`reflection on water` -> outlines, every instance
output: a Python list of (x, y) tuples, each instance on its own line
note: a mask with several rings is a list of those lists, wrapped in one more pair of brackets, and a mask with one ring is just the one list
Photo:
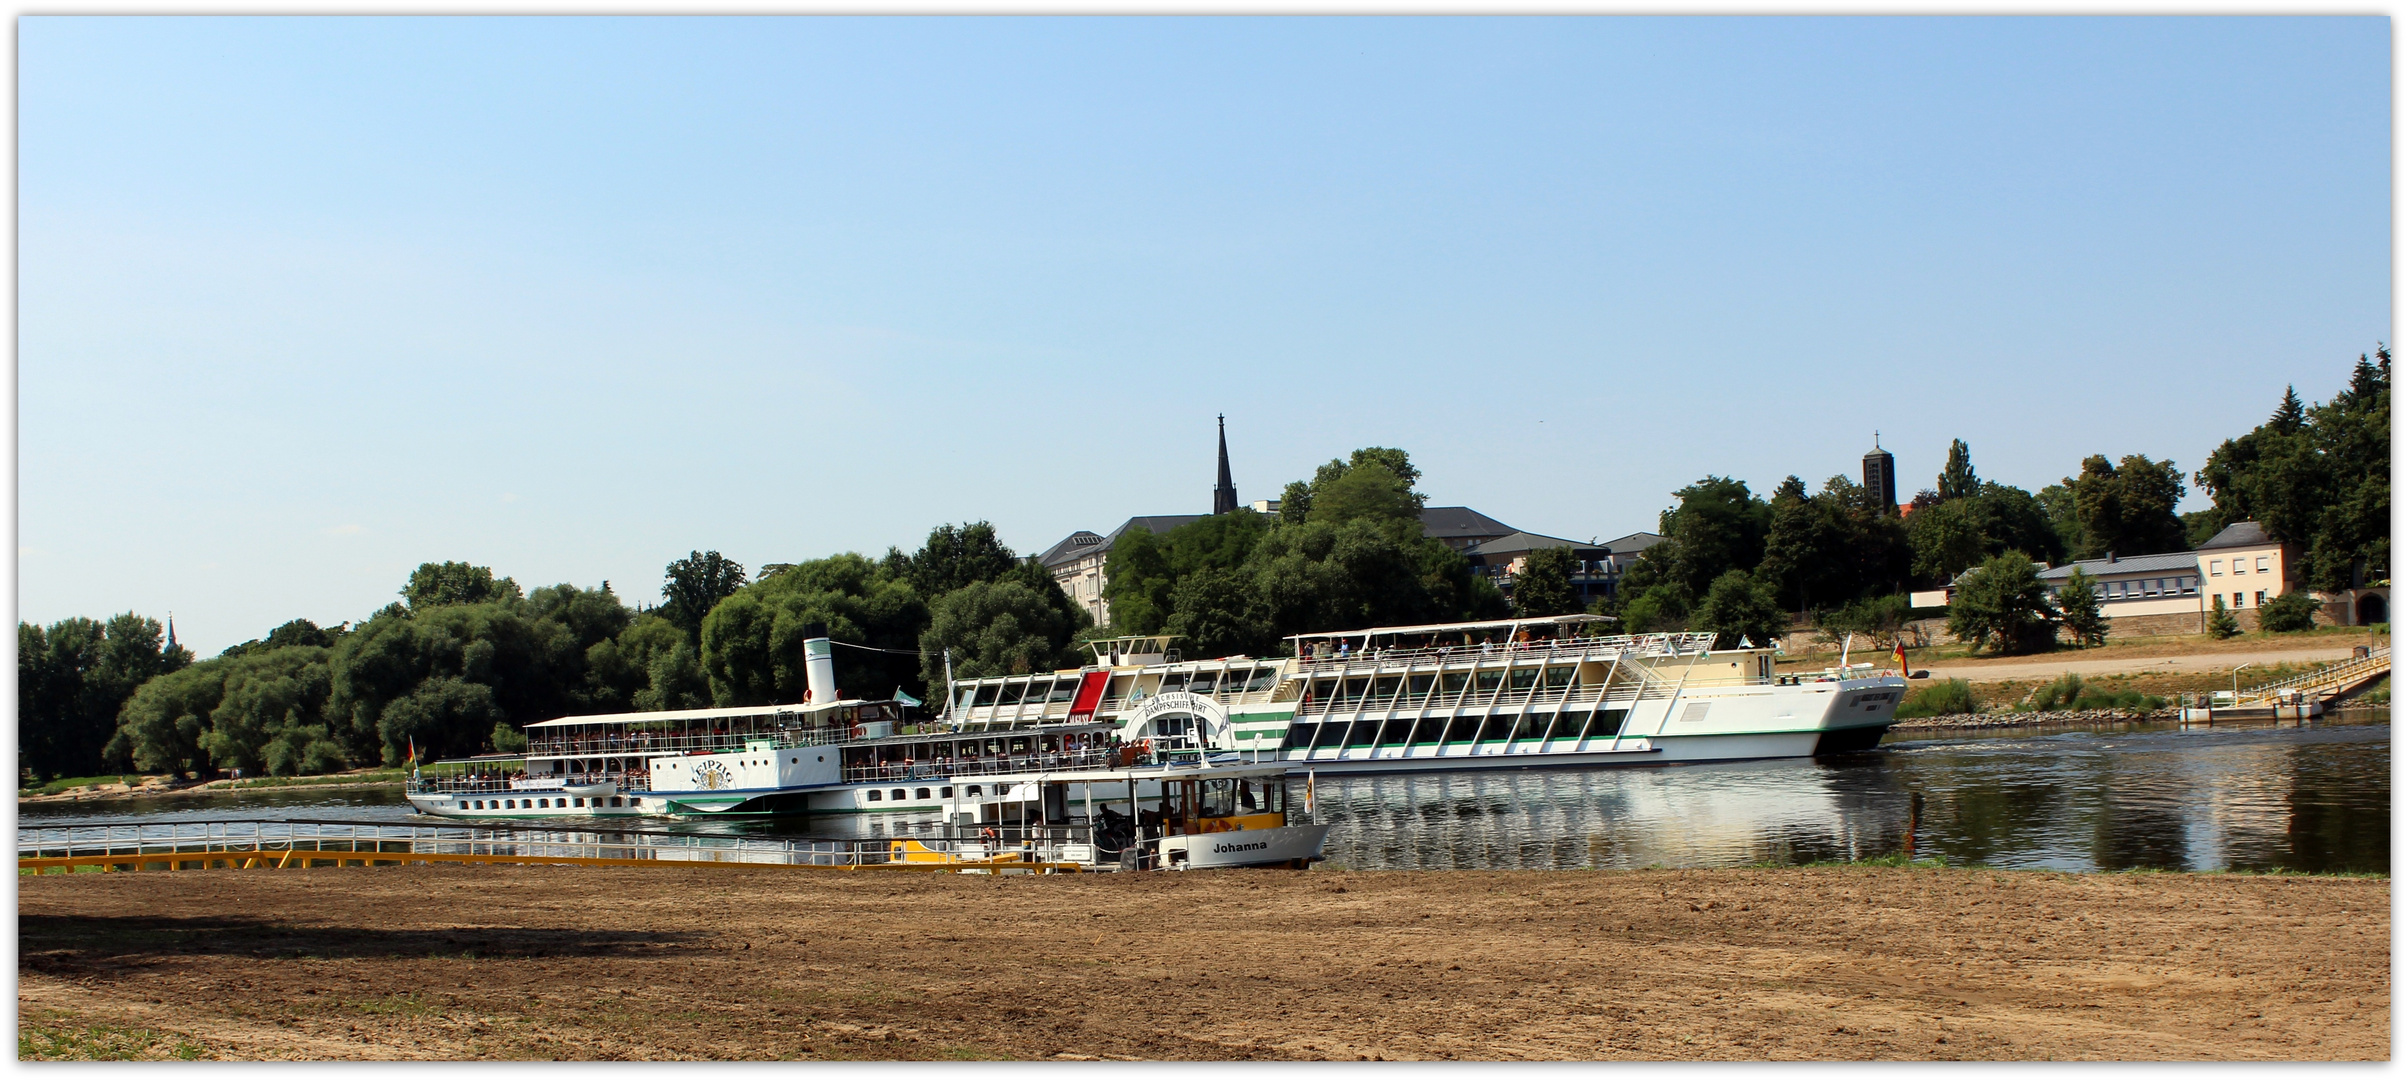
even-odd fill
[(2389, 733), (2386, 715), (2375, 713), (2298, 728), (2141, 725), (2004, 736), (1893, 739), (1873, 753), (1834, 758), (1634, 769), (1559, 770), (1315, 778), (1320, 819), (1331, 824), (1330, 864), (1353, 868), (1626, 868), (1650, 866), (1725, 866), (1874, 857), (1902, 853), (1912, 793), (1925, 797), (1915, 844), (1920, 857), (2007, 867), (2074, 870), (2148, 868), (2388, 872)]
[[(1871, 753), (1834, 758), (1652, 768), (1554, 769), (1314, 778), (1319, 819), (1331, 823), (1330, 865), (1360, 869), (1723, 866), (1879, 857), (1902, 852), (1911, 794), (1923, 794), (1916, 854), (1962, 864), (2073, 870), (2146, 868), (2389, 871), (2389, 725), (2386, 711), (2368, 711), (2296, 728), (2257, 726), (2183, 730), (2171, 725), (2132, 725), (2043, 733), (1897, 738)], [(385, 789), (20, 805), (25, 824), (284, 818), (373, 821), (419, 820), (397, 792)], [(824, 815), (778, 819), (634, 821), (635, 827), (701, 833), (868, 836), (933, 824), (878, 815)]]

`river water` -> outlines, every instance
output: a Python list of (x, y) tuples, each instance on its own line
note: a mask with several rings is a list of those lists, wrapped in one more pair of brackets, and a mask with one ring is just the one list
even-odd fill
[[(1604, 868), (1734, 866), (1874, 858), (1902, 853), (1911, 822), (1917, 856), (1949, 863), (2068, 870), (2261, 870), (2389, 872), (2390, 723), (2387, 710), (2362, 710), (2298, 726), (2251, 725), (2188, 729), (2162, 724), (1952, 735), (1895, 732), (1876, 751), (1844, 757), (1644, 768), (1510, 770), (1312, 779), (1315, 814), (1332, 828), (1328, 866), (1353, 869)], [(393, 791), (292, 792), (19, 806), (23, 825), (288, 818), (398, 822), (414, 820), (409, 806)], [(860, 835), (884, 832), (884, 820), (846, 817), (646, 824), (698, 832)]]

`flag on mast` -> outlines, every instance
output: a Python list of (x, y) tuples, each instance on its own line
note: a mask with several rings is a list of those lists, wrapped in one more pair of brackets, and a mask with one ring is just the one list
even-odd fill
[(1902, 675), (1906, 674), (1907, 668), (1906, 652), (1901, 637), (1896, 642), (1894, 648), (1894, 655), (1899, 673)]

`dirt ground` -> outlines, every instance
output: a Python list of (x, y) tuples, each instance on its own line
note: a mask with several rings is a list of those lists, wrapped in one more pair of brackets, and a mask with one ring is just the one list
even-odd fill
[(865, 1059), (2388, 1059), (2390, 1051), (2389, 880), (2158, 874), (2111, 875), (1884, 868), (1595, 872), (1227, 872), (995, 878), (739, 868), (440, 867), (56, 875), (20, 879), (20, 1055), (264, 1058)]

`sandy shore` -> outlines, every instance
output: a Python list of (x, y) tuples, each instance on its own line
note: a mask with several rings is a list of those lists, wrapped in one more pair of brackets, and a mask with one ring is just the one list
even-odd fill
[(52, 876), (20, 879), (20, 1034), (37, 1055), (103, 1052), (243, 1058), (1947, 1059), (2386, 1059), (2389, 1055), (2389, 880), (2156, 874), (2121, 875), (1864, 868), (1629, 872), (1240, 872), (1005, 879), (775, 870), (413, 867)]

